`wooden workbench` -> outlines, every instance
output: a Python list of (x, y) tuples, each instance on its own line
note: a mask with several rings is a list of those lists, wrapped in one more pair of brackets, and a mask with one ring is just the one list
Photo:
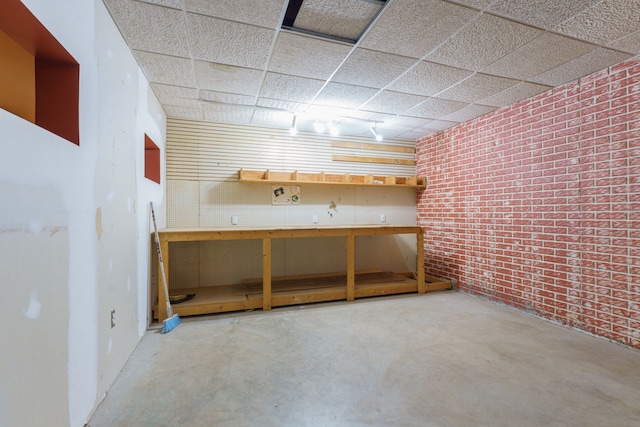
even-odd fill
[[(352, 225), (325, 227), (260, 227), (250, 228), (229, 227), (214, 229), (166, 229), (158, 231), (167, 282), (169, 278), (170, 243), (221, 240), (262, 240), (262, 279), (258, 285), (262, 287), (256, 291), (256, 283), (183, 289), (176, 290), (179, 294), (197, 293), (196, 299), (172, 307), (174, 312), (184, 316), (200, 314), (261, 308), (266, 311), (275, 306), (344, 299), (351, 301), (358, 297), (410, 292), (426, 293), (424, 267), (423, 230), (418, 226), (370, 225)], [(337, 236), (346, 238), (347, 274), (343, 274), (331, 274), (324, 275), (298, 276), (296, 281), (272, 277), (272, 239), (331, 237)], [(416, 234), (417, 271), (412, 275), (403, 275), (377, 271), (360, 272), (357, 276), (355, 268), (355, 236), (390, 235), (396, 234)], [(158, 280), (158, 303), (154, 316), (161, 321), (167, 318), (166, 301), (162, 281)], [(445, 281), (431, 280), (432, 289), (447, 289), (451, 285)], [(309, 283), (312, 276), (315, 284), (305, 286), (304, 282)], [(162, 276), (158, 265), (158, 278)], [(172, 291), (168, 282), (170, 294), (176, 294)], [(276, 290), (272, 289), (272, 285), (278, 286)], [(359, 285), (356, 289), (356, 276)]]

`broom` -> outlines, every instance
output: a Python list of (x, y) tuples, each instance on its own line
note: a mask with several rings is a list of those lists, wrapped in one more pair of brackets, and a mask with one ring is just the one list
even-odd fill
[(160, 265), (165, 297), (166, 303), (167, 318), (163, 322), (162, 333), (166, 333), (171, 331), (177, 327), (181, 322), (178, 314), (174, 314), (170, 302), (170, 298), (168, 293), (168, 289), (160, 246), (159, 237), (157, 229), (154, 211), (152, 202), (150, 202), (152, 216), (154, 227), (156, 245), (158, 256), (158, 261)]

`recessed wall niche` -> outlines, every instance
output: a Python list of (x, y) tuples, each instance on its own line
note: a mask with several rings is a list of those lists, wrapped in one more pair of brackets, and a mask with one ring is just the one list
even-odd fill
[(20, 0), (3, 0), (2, 11), (0, 15), (0, 107), (53, 133), (79, 146), (79, 64), (32, 13), (28, 10)]
[(144, 167), (145, 177), (159, 184), (160, 184), (161, 168), (161, 164), (160, 160), (161, 156), (161, 153), (159, 148), (148, 135), (145, 134), (145, 146)]

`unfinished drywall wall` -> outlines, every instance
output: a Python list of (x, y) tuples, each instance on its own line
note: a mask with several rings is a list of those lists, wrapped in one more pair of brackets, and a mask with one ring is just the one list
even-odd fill
[[(237, 217), (237, 227), (319, 226), (373, 224), (415, 225), (416, 188), (406, 188), (300, 184), (299, 204), (274, 204), (272, 184), (238, 183), (238, 170), (242, 168), (260, 170), (340, 173), (409, 176), (415, 175), (415, 166), (409, 165), (333, 161), (331, 155), (342, 154), (361, 156), (398, 158), (414, 161), (413, 141), (384, 141), (397, 147), (408, 148), (410, 152), (377, 151), (373, 149), (342, 148), (336, 140), (353, 144), (374, 145), (368, 138), (332, 138), (327, 135), (300, 133), (293, 138), (286, 130), (169, 119), (167, 133), (167, 225), (174, 228), (187, 227), (232, 227), (232, 217)], [(262, 277), (261, 241), (209, 242), (172, 244), (169, 273), (172, 288), (238, 284), (242, 279)], [(272, 269), (274, 277), (346, 271), (345, 238), (320, 239), (276, 239), (273, 243)], [(356, 238), (356, 270), (365, 270), (377, 268), (401, 272), (416, 271), (415, 235), (366, 237)]]
[(146, 329), (149, 311), (150, 231), (149, 201), (153, 200), (159, 209), (158, 218), (164, 225), (163, 187), (144, 178), (144, 133), (149, 135), (164, 148), (165, 116), (143, 75), (101, 1), (78, 2), (71, 0), (48, 2), (25, 0), (25, 4), (80, 64), (80, 144), (76, 145), (4, 110), (0, 110), (1, 143), (0, 148), (0, 255), (3, 267), (0, 271), (0, 312), (3, 323), (11, 326), (0, 330), (0, 425), (59, 426), (82, 426), (103, 397)]
[(419, 173), (427, 174), (429, 185), (419, 196), (418, 220), (425, 230), (425, 261), (428, 273), (456, 280), (459, 288), (640, 349), (640, 57), (630, 60), (496, 112), (424, 139), (417, 143)]

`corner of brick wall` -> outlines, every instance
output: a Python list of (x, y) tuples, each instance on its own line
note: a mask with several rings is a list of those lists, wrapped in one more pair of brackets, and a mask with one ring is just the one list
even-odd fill
[(425, 232), (425, 263), (428, 274), (454, 279), (463, 291), (530, 312), (636, 348), (640, 348), (640, 56), (503, 109), (420, 140), (417, 145), (418, 173), (427, 177), (428, 187), (418, 193), (417, 219)]

